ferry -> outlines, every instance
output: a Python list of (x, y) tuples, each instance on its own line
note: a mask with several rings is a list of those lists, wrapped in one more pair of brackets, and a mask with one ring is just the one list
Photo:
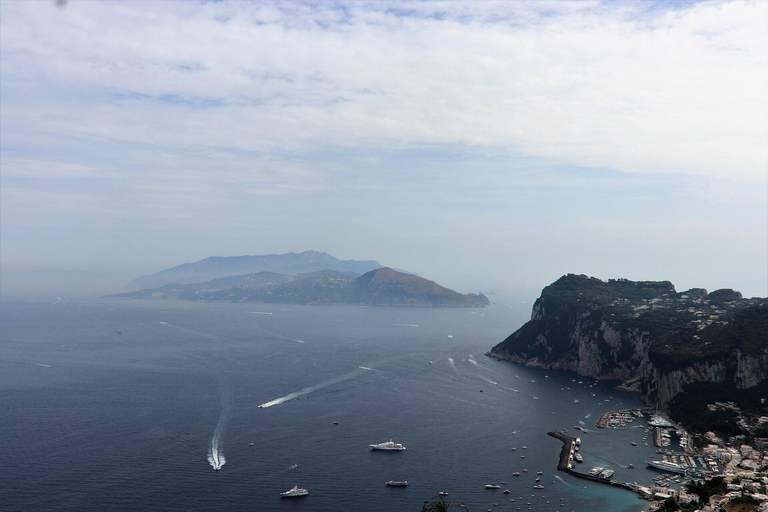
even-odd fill
[(388, 441), (383, 443), (377, 444), (373, 444), (369, 445), (373, 450), (396, 451), (402, 451), (406, 449), (403, 444), (396, 443), (391, 439)]
[(408, 482), (406, 481), (387, 481), (385, 484), (388, 486), (408, 486)]
[(280, 493), (281, 498), (285, 498), (300, 497), (306, 496), (310, 493), (305, 489), (300, 489), (297, 485), (288, 491)]

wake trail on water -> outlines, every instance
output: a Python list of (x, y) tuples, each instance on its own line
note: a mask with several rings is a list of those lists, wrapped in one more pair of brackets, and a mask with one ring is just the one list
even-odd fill
[(217, 424), (212, 436), (208, 454), (208, 460), (213, 469), (217, 471), (226, 463), (226, 459), (220, 449), (220, 437), (225, 428), (230, 413), (231, 403), (229, 393), (222, 391), (222, 405), (221, 410)]
[(343, 375), (300, 390), (264, 403), (258, 406), (260, 408), (267, 408), (289, 402), (308, 395), (319, 390), (348, 380), (358, 376), (368, 371), (373, 370), (372, 368), (365, 368), (359, 367), (359, 368), (349, 373)]
[(554, 475), (554, 478), (565, 484), (567, 486), (575, 489), (579, 487), (571, 483), (565, 481), (564, 479), (557, 475)]

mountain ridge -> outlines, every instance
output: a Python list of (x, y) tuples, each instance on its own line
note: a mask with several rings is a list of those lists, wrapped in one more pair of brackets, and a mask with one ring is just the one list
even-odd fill
[(313, 251), (305, 251), (300, 253), (234, 256), (213, 256), (194, 262), (181, 264), (155, 273), (136, 278), (123, 289), (127, 291), (137, 291), (143, 289), (156, 288), (169, 284), (191, 284), (207, 282), (213, 279), (230, 276), (251, 274), (266, 271), (290, 275), (295, 275), (325, 270), (334, 270), (361, 274), (383, 266), (375, 260), (340, 260), (325, 252)]
[(295, 275), (263, 272), (218, 278), (201, 283), (172, 283), (158, 287), (116, 294), (109, 297), (148, 299), (168, 299), (207, 301), (285, 303), (317, 305), (324, 304), (343, 304), (385, 306), (475, 307), (481, 307), (490, 303), (483, 294), (461, 294), (418, 276), (383, 267), (361, 275), (351, 272), (325, 270)]

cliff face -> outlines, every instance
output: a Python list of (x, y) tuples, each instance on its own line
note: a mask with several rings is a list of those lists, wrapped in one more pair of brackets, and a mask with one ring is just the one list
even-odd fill
[[(768, 378), (768, 332), (765, 328), (768, 317), (768, 306), (758, 306), (766, 300), (744, 299), (736, 292), (727, 293), (721, 290), (708, 295), (705, 290), (696, 289), (678, 294), (669, 282), (631, 282), (626, 280), (605, 282), (584, 276), (568, 275), (546, 288), (534, 305), (530, 321), (489, 352), (490, 357), (541, 368), (574, 371), (580, 375), (600, 379), (624, 381), (624, 388), (638, 391), (648, 403), (663, 409), (690, 383), (708, 382), (734, 386), (738, 389), (749, 388)], [(738, 314), (739, 310), (756, 306), (759, 315)], [(723, 296), (730, 301), (723, 303)]]

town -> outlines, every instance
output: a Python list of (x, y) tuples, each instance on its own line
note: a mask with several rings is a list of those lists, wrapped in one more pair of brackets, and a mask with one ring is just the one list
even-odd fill
[[(575, 476), (630, 489), (654, 503), (646, 512), (669, 512), (678, 510), (688, 512), (750, 512), (768, 512), (768, 437), (738, 435), (724, 439), (709, 431), (702, 436), (694, 436), (664, 415), (646, 408), (612, 411), (603, 414), (597, 423), (597, 428), (614, 429), (626, 429), (628, 424), (648, 416), (643, 442), (647, 447), (651, 441), (660, 457), (646, 463), (664, 473), (654, 478), (655, 485), (650, 486), (595, 478), (592, 471), (586, 475), (573, 471), (574, 449), (578, 451), (579, 438), (571, 440), (570, 456), (565, 459), (561, 456), (561, 469)], [(739, 423), (743, 429), (761, 435), (768, 433), (768, 416), (745, 415), (733, 402), (716, 402), (707, 406), (710, 411), (727, 411), (737, 414)], [(567, 436), (555, 436), (566, 442)]]

